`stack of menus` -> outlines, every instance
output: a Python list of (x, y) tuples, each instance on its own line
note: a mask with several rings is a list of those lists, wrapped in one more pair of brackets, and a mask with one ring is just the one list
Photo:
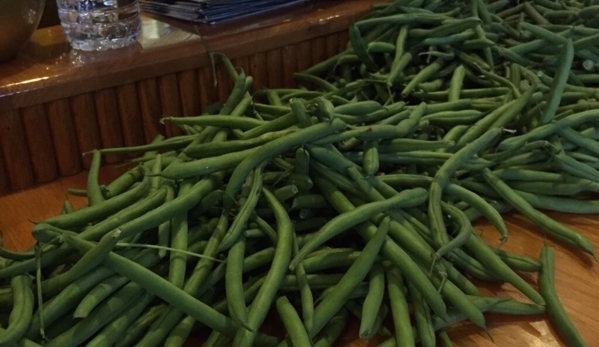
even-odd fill
[(145, 11), (179, 19), (200, 23), (217, 24), (226, 22), (286, 7), (307, 1), (308, 0), (140, 0), (140, 7)]

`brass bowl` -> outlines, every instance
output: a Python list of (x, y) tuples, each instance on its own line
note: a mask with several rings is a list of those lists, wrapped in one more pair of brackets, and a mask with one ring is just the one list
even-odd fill
[(36, 29), (42, 16), (45, 2), (45, 0), (0, 0), (0, 62), (13, 58), (25, 46)]

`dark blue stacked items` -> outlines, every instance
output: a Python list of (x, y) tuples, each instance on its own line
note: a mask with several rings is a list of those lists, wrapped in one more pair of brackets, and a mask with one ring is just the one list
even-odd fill
[(140, 0), (140, 5), (142, 10), (184, 20), (202, 23), (217, 24), (278, 9), (307, 1), (308, 0)]

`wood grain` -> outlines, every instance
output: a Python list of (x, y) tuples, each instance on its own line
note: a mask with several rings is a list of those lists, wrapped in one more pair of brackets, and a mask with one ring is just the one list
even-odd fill
[[(127, 83), (116, 88), (116, 92), (117, 96), (119, 113), (121, 120), (123, 138), (125, 146), (136, 146), (146, 143), (144, 133), (140, 129), (142, 122), (141, 113), (138, 98), (136, 86), (134, 83)], [(136, 154), (132, 154), (134, 157)]]
[(325, 40), (326, 41), (325, 46), (326, 54), (327, 58), (331, 57), (339, 53), (340, 52), (339, 45), (339, 36), (336, 32), (332, 34), (327, 36)]
[[(179, 93), (179, 88), (176, 74), (168, 74), (158, 78), (158, 82), (160, 97), (162, 108), (162, 117), (177, 117), (181, 116), (181, 105)], [(166, 136), (171, 137), (182, 135), (182, 130), (172, 124), (167, 123), (164, 125)]]
[(301, 42), (298, 46), (297, 52), (298, 68), (299, 69), (295, 71), (301, 72), (312, 66), (312, 53), (311, 51), (312, 45), (310, 41), (304, 41), (306, 42)]
[[(112, 87), (108, 89), (103, 89), (95, 92), (95, 101), (97, 117), (102, 141), (102, 148), (122, 147), (124, 144), (122, 133), (121, 123), (118, 115), (118, 111), (116, 93)], [(122, 161), (125, 156), (118, 154), (110, 154), (105, 156), (104, 156), (107, 163), (116, 163)]]
[(11, 189), (8, 174), (6, 169), (6, 165), (5, 165), (2, 151), (0, 151), (0, 196), (1, 196), (8, 193)]
[[(102, 147), (102, 142), (93, 96), (88, 93), (70, 97), (71, 108), (74, 121), (80, 152), (85, 153)], [(90, 168), (92, 157), (90, 156), (83, 156), (82, 161), (83, 167), (86, 169)]]
[(312, 61), (311, 65), (314, 65), (322, 61), (326, 58), (327, 51), (326, 50), (326, 44), (325, 37), (317, 37), (310, 41), (311, 45), (312, 59)]
[(199, 86), (201, 94), (200, 100), (204, 108), (219, 100), (218, 99), (218, 91), (215, 86), (214, 81), (215, 81), (212, 70), (210, 66), (206, 66), (200, 69), (199, 80)]
[[(556, 286), (562, 302), (571, 318), (590, 347), (596, 347), (599, 334), (599, 317), (595, 314), (599, 309), (599, 301), (596, 292), (599, 287), (599, 266), (588, 256), (548, 240), (549, 245), (555, 250), (556, 264)], [(67, 188), (84, 188), (86, 183), (86, 173), (82, 173), (0, 198), (0, 228), (3, 232), (6, 248), (24, 251), (34, 243), (30, 233), (32, 225), (28, 220), (41, 220), (58, 214)], [(555, 330), (544, 315), (520, 317), (505, 316), (494, 314), (486, 314), (487, 324), (494, 341), (491, 341), (481, 329), (469, 323), (458, 324), (447, 331), (457, 347), (566, 347), (565, 342), (560, 339)], [(545, 240), (541, 231), (525, 217), (515, 213), (505, 214), (506, 224), (509, 230), (509, 239), (502, 249), (537, 259)], [(599, 226), (599, 215), (575, 215), (560, 213), (548, 213), (549, 216), (587, 236), (595, 246), (599, 246), (599, 235), (596, 231)], [(383, 341), (384, 337), (378, 336), (368, 342), (358, 338), (359, 322), (352, 320), (334, 346), (339, 347), (372, 347)], [(487, 284), (476, 281), (484, 295), (491, 295), (525, 301), (524, 296), (508, 285)], [(499, 236), (495, 228), (482, 220), (474, 224), (475, 228), (490, 245), (497, 245)], [(107, 184), (127, 168), (116, 169), (111, 166), (101, 168), (100, 183)], [(277, 317), (271, 314), (268, 321), (271, 332), (276, 333)], [(70, 197), (71, 202), (78, 208), (87, 202), (82, 198)], [(526, 280), (536, 287), (537, 275), (523, 274)], [(198, 338), (192, 337), (186, 346), (198, 346), (202, 342)]]
[(283, 65), (281, 49), (275, 49), (267, 52), (267, 60), (266, 64), (267, 68), (268, 80), (267, 87), (272, 89), (277, 88), (283, 88), (283, 76), (284, 78), (283, 69)]
[(58, 170), (56, 157), (54, 151), (54, 146), (47, 115), (43, 105), (36, 105), (21, 109), (21, 116), (28, 144), (29, 151), (34, 174), (36, 182), (41, 183), (52, 181), (58, 177)]
[(231, 76), (223, 63), (218, 63), (215, 67), (216, 69), (217, 83), (216, 87), (218, 95), (218, 100), (224, 104), (229, 97), (233, 88), (235, 82), (233, 80)]
[(200, 115), (201, 109), (198, 82), (198, 69), (194, 70), (190, 70), (182, 72), (178, 74), (179, 90), (181, 98), (182, 112), (182, 116), (196, 116)]
[(292, 88), (295, 84), (293, 77), (294, 72), (298, 71), (298, 60), (299, 60), (297, 55), (298, 51), (298, 45), (287, 45), (282, 49), (283, 61), (283, 79), (285, 88)]
[(253, 86), (252, 90), (255, 91), (268, 86), (269, 76), (268, 77), (269, 72), (267, 66), (266, 54), (265, 52), (261, 52), (255, 54), (250, 57), (250, 74), (253, 78)]
[(79, 147), (74, 123), (69, 104), (67, 99), (52, 101), (46, 104), (46, 109), (54, 142), (54, 147), (58, 165), (61, 175), (66, 176), (72, 175), (78, 173), (82, 168), (81, 160), (82, 156), (82, 152)]
[(5, 162), (7, 165), (6, 170), (8, 174), (9, 180), (13, 189), (21, 189), (31, 186), (35, 181), (24, 131), (19, 115), (16, 111), (7, 111), (0, 114), (0, 139), (1, 149), (3, 153)]
[(157, 79), (152, 78), (137, 82), (137, 87), (139, 91), (138, 95), (140, 103), (140, 107), (144, 131), (146, 142), (150, 142), (159, 134), (165, 134), (164, 127), (159, 122), (162, 116), (161, 112), (162, 108), (160, 101), (160, 96), (158, 88)]

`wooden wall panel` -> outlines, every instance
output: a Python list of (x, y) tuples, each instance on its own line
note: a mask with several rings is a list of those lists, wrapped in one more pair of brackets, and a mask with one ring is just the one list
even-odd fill
[(312, 52), (311, 54), (312, 45), (310, 41), (301, 42), (298, 46), (297, 54), (296, 56), (298, 60), (298, 72), (303, 71), (308, 68), (312, 65)]
[[(97, 117), (102, 141), (102, 148), (121, 147), (125, 144), (124, 143), (122, 135), (121, 122), (119, 118), (116, 93), (113, 88), (107, 88), (95, 92), (95, 101)], [(109, 163), (116, 163), (122, 161), (125, 156), (118, 154), (110, 154), (105, 156), (106, 162)]]
[(206, 66), (200, 69), (199, 80), (200, 96), (201, 104), (204, 108), (212, 104), (218, 100), (218, 93), (214, 81), (212, 69), (210, 66)]
[(265, 87), (268, 85), (268, 69), (267, 64), (266, 53), (262, 52), (252, 55), (250, 58), (250, 73), (253, 78), (253, 91), (255, 91)]
[(22, 124), (18, 112), (14, 110), (0, 113), (0, 145), (0, 149), (2, 150), (6, 166), (7, 175), (13, 189), (20, 189), (29, 187), (33, 185), (35, 181), (29, 154), (27, 142)]
[(181, 98), (182, 112), (182, 116), (196, 116), (200, 115), (201, 109), (198, 82), (198, 70), (188, 70), (178, 74), (179, 90)]
[(58, 170), (56, 158), (54, 151), (54, 145), (47, 116), (43, 104), (23, 108), (20, 112), (29, 150), (33, 170), (36, 182), (41, 183), (52, 181), (58, 177)]
[(314, 65), (324, 60), (327, 54), (326, 49), (326, 44), (325, 37), (320, 37), (313, 39), (311, 42), (311, 48), (312, 58), (311, 65)]
[[(102, 142), (99, 125), (96, 114), (96, 110), (93, 95), (86, 93), (70, 98), (71, 108), (78, 140), (80, 152), (85, 153), (102, 147)], [(83, 156), (82, 161), (83, 166), (86, 170), (90, 167), (92, 158), (91, 156)]]
[(143, 126), (136, 86), (134, 83), (129, 83), (116, 88), (119, 112), (121, 120), (124, 144), (127, 146), (136, 146), (146, 143), (144, 133), (139, 129)]
[(283, 72), (283, 82), (285, 88), (292, 88), (295, 84), (293, 77), (293, 73), (298, 70), (298, 45), (288, 45), (282, 48)]
[(267, 52), (267, 64), (268, 82), (267, 84), (268, 88), (283, 88), (283, 66), (282, 53), (281, 49), (275, 49)]
[[(91, 157), (80, 155), (95, 149), (138, 145), (152, 141), (159, 133), (170, 137), (184, 134), (179, 128), (171, 124), (162, 125), (159, 120), (165, 116), (195, 116), (201, 114), (207, 106), (219, 100), (225, 103), (235, 85), (224, 65), (217, 58), (214, 77), (211, 64), (150, 78), (145, 77), (132, 83), (130, 79), (121, 85), (27, 107), (22, 109), (0, 113), (0, 142), (2, 146), (0, 160), (0, 194), (9, 190), (28, 187), (38, 182), (48, 182), (60, 176), (71, 175), (90, 165)], [(349, 37), (344, 30), (340, 32), (333, 32), (304, 41), (283, 45), (278, 48), (267, 47), (263, 52), (257, 50), (233, 59), (235, 67), (253, 77), (252, 92), (262, 88), (293, 88), (299, 84), (292, 78), (294, 72), (303, 70), (345, 49)], [(114, 154), (105, 156), (105, 163), (121, 163), (127, 156)]]
[(62, 100), (53, 101), (46, 104), (46, 110), (54, 143), (54, 147), (60, 173), (64, 176), (68, 176), (73, 175), (81, 171), (82, 167), (81, 159), (83, 153), (80, 151), (70, 106), (67, 99), (60, 99)]
[(158, 87), (157, 80), (153, 78), (143, 80), (137, 83), (139, 101), (146, 142), (150, 142), (159, 134), (165, 134), (164, 127), (159, 122), (162, 115), (162, 109)]
[[(159, 77), (158, 80), (159, 90), (162, 107), (162, 117), (177, 117), (181, 116), (181, 105), (179, 93), (179, 88), (176, 74), (170, 74)], [(164, 126), (166, 135), (169, 137), (179, 136), (183, 133), (181, 129), (172, 124), (166, 123)]]
[(6, 194), (11, 190), (9, 178), (6, 168), (6, 164), (5, 164), (2, 151), (0, 151), (0, 196)]
[(218, 96), (218, 100), (225, 103), (229, 97), (234, 85), (234, 81), (233, 81), (231, 76), (226, 68), (224, 64), (221, 63), (216, 66), (217, 83), (216, 87)]
[(340, 52), (339, 45), (339, 36), (335, 33), (336, 34), (328, 35), (326, 38), (325, 49), (327, 58), (329, 58), (339, 53)]

